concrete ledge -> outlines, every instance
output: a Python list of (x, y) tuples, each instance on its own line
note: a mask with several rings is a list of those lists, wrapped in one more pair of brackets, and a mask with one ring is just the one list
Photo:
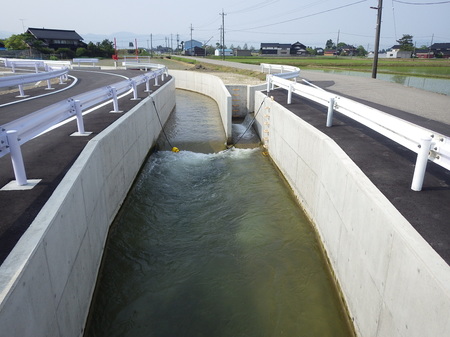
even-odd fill
[[(266, 126), (263, 121), (270, 119), (268, 148), (270, 155), (289, 183), (301, 204), (317, 229), (345, 299), (358, 336), (396, 337), (450, 336), (450, 268), (445, 262), (381, 193), (335, 142), (274, 101), (266, 98), (264, 102), (265, 114), (259, 114), (255, 125), (261, 135)], [(255, 105), (260, 105), (265, 96), (257, 91)]]
[[(51, 197), (0, 268), (0, 337), (20, 336), (24, 337), (57, 336), (74, 337), (82, 335), (109, 227), (121, 205), (150, 149), (155, 143), (161, 128), (150, 96), (89, 142)], [(172, 79), (152, 95), (163, 123), (167, 120), (175, 105), (175, 83)]]
[(169, 70), (169, 74), (175, 78), (176, 86), (179, 89), (194, 91), (210, 97), (215, 100), (218, 105), (227, 140), (227, 142), (231, 142), (232, 134), (232, 97), (220, 78), (216, 76), (191, 71), (173, 70)]

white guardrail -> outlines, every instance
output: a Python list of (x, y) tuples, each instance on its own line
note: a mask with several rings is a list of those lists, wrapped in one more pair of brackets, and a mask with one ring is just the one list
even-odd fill
[(87, 92), (70, 98), (34, 112), (21, 118), (0, 126), (0, 157), (10, 153), (17, 185), (27, 185), (27, 179), (20, 146), (56, 124), (71, 117), (75, 116), (77, 120), (78, 134), (85, 134), (82, 111), (105, 101), (112, 100), (114, 110), (111, 112), (120, 112), (119, 109), (117, 95), (124, 93), (131, 89), (133, 90), (133, 99), (139, 99), (137, 95), (137, 86), (146, 82), (146, 92), (150, 92), (150, 80), (155, 78), (155, 85), (157, 85), (158, 75), (164, 80), (164, 76), (168, 75), (168, 71), (166, 67), (162, 66), (156, 70), (137, 76), (131, 79), (122, 81), (115, 84)]
[[(289, 75), (286, 72), (267, 75), (267, 93), (274, 89), (275, 86), (288, 90), (288, 95), (287, 104), (291, 103), (292, 92), (293, 93), (320, 104), (328, 108), (326, 127), (332, 127), (333, 112), (336, 111), (364, 125), (416, 153), (417, 155), (416, 163), (411, 186), (411, 190), (418, 191), (422, 189), (424, 177), (428, 160), (429, 160), (450, 171), (450, 137), (414, 124), (376, 109), (357, 102), (328, 92), (305, 81), (309, 86), (286, 79), (289, 78), (296, 78), (299, 74), (298, 68)], [(262, 65), (262, 71), (269, 69), (270, 70), (286, 71), (288, 66), (277, 66), (271, 65), (271, 68)]]
[[(60, 77), (59, 78), (62, 85), (67, 78), (69, 69), (60, 63), (51, 65), (44, 61), (9, 59), (0, 59), (3, 62), (5, 67), (10, 68), (14, 74), (17, 67), (18, 68), (34, 68), (36, 73), (19, 75), (8, 76), (0, 78), (0, 88), (19, 86), (19, 98), (29, 97), (24, 92), (23, 85), (31, 83), (35, 83), (39, 81), (47, 81), (47, 86), (46, 90), (52, 90), (51, 79)], [(41, 67), (44, 72), (38, 72)]]

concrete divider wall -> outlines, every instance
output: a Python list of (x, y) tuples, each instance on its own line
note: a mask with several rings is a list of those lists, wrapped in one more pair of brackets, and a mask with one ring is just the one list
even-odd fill
[[(155, 143), (161, 129), (152, 100), (146, 98), (145, 100), (89, 142), (81, 154), (29, 228), (0, 268), (0, 337), (38, 337), (45, 336), (76, 337), (82, 335), (92, 296), (108, 230), (128, 191), (151, 148)], [(173, 79), (152, 95), (163, 123), (167, 120), (175, 105), (175, 84)]]
[[(348, 307), (358, 336), (396, 337), (450, 336), (450, 268), (444, 261), (380, 192), (335, 142), (275, 102), (266, 97), (264, 104), (264, 111), (257, 116), (256, 126), (260, 134), (263, 129), (263, 122), (270, 119), (268, 148), (271, 157), (284, 175), (318, 232)], [(265, 96), (259, 92), (256, 96), (255, 106), (259, 106)]]
[(169, 74), (176, 78), (176, 87), (180, 89), (188, 90), (197, 92), (210, 97), (215, 100), (218, 105), (219, 111), (227, 139), (227, 142), (231, 142), (232, 132), (232, 97), (220, 78), (213, 75), (190, 71), (174, 70), (169, 70)]

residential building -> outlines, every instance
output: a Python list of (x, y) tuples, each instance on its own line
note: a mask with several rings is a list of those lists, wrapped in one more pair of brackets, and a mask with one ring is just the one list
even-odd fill
[(401, 45), (395, 45), (389, 49), (386, 53), (386, 58), (411, 58), (412, 54), (412, 51), (407, 51), (401, 50)]
[(261, 43), (261, 45), (260, 52), (262, 56), (266, 55), (289, 56), (290, 54), (291, 44), (268, 43)]
[(293, 55), (297, 55), (299, 56), (308, 54), (307, 49), (307, 47), (301, 43), (297, 41), (297, 42), (291, 45), (290, 50), (290, 54)]
[(215, 51), (215, 56), (233, 56), (233, 50), (231, 49), (227, 49), (217, 48)]
[(434, 52), (429, 48), (425, 49), (415, 49), (414, 53), (415, 57), (420, 58), (428, 59), (429, 58), (434, 58)]
[(46, 29), (44, 28), (28, 28), (27, 33), (31, 34), (34, 38), (43, 42), (44, 46), (56, 50), (60, 48), (68, 48), (75, 51), (78, 47), (86, 47), (86, 45), (83, 41), (83, 39), (76, 31), (72, 30)]
[(245, 49), (247, 50), (235, 49), (233, 51), (233, 55), (236, 56), (252, 56), (251, 51), (252, 50)]
[(444, 58), (450, 58), (450, 43), (434, 43), (434, 44), (430, 46), (430, 50), (434, 53), (435, 57)]

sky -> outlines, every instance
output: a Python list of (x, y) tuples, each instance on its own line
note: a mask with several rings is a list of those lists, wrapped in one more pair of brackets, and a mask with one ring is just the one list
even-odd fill
[[(115, 37), (118, 49), (128, 47), (129, 42), (137, 41), (138, 46), (143, 47), (162, 45), (176, 48), (177, 41), (187, 41), (192, 39), (215, 46), (221, 39), (222, 22), (225, 28), (225, 46), (230, 47), (252, 47), (259, 49), (261, 43), (294, 43), (298, 41), (309, 47), (325, 47), (325, 43), (330, 39), (335, 43), (342, 42), (356, 46), (362, 45), (367, 51), (372, 51), (374, 46), (377, 17), (377, 10), (370, 7), (377, 7), (380, 0), (232, 0), (220, 2), (208, 0), (160, 0), (155, 2), (140, 0), (79, 0), (75, 1), (55, 0), (38, 1), (34, 0), (21, 0), (19, 4), (8, 0), (0, 7), (1, 16), (0, 25), (0, 38), (6, 38), (13, 34), (20, 34), (29, 27), (36, 28), (61, 29), (74, 30), (84, 38), (85, 42), (99, 42), (106, 38), (113, 42)], [(412, 35), (414, 43), (419, 47), (433, 43), (450, 43), (450, 1), (434, 0), (383, 0), (380, 49), (390, 48), (405, 34)]]

